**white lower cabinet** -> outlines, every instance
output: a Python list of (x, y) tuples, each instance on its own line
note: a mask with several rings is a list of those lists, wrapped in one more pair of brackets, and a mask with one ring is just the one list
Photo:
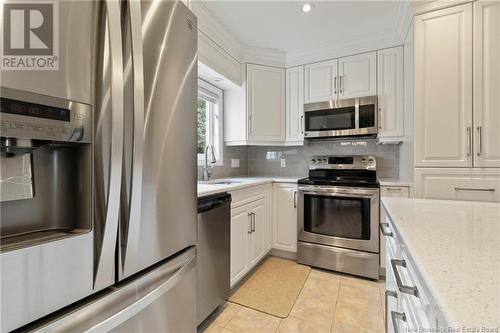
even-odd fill
[(455, 200), (480, 201), (500, 202), (500, 170), (492, 168), (491, 169), (469, 168), (416, 168), (414, 172), (415, 182), (415, 194), (416, 198)]
[[(406, 198), (410, 197), (410, 190), (409, 186), (381, 186), (381, 198), (386, 197), (401, 197)], [(386, 265), (386, 251), (387, 247), (386, 242), (386, 237), (382, 234), (383, 230), (380, 230), (380, 264), (381, 268), (387, 270), (386, 275), (388, 277), (388, 269)], [(386, 219), (385, 210), (381, 208), (380, 211), (380, 224), (386, 223)]]
[(297, 184), (275, 183), (273, 186), (273, 248), (286, 251), (293, 252), (297, 252)]
[(272, 202), (271, 193), (272, 185), (264, 185), (235, 191), (231, 193), (232, 197), (231, 214), (230, 279), (230, 284), (231, 288), (247, 274), (267, 253), (271, 247), (271, 216)]

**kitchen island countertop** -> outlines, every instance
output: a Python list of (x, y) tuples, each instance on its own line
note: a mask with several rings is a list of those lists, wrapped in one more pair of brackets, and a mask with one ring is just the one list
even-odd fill
[(394, 228), (415, 264), (419, 274), (429, 289), (437, 304), (438, 309), (451, 327), (481, 328), (485, 327), (498, 329), (500, 325), (500, 203), (392, 198), (383, 198), (382, 203)]

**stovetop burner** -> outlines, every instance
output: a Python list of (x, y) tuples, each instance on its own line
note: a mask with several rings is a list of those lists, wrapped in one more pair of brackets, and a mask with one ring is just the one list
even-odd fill
[(377, 188), (380, 186), (376, 176), (376, 161), (374, 157), (370, 156), (315, 156), (310, 160), (309, 167), (309, 178), (299, 179), (298, 184), (307, 185), (341, 186), (356, 187), (364, 187)]

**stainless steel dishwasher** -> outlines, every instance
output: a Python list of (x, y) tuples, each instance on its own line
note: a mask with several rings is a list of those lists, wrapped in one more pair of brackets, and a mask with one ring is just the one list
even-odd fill
[(227, 193), (220, 193), (214, 195), (203, 197), (198, 199), (198, 221), (197, 232), (198, 236), (197, 265), (197, 316), (198, 326), (211, 313), (228, 298), (230, 290), (230, 213), (231, 195)]

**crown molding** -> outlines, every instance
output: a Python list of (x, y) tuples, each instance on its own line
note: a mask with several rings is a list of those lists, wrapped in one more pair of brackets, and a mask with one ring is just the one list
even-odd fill
[(430, 0), (422, 1), (412, 0), (411, 3), (412, 14), (415, 15), (423, 14), (429, 12), (437, 10), (455, 6), (476, 1), (474, 0)]
[(286, 52), (275, 49), (259, 48), (258, 47), (246, 46), (243, 52), (243, 59), (245, 63), (252, 63), (261, 65), (265, 65), (279, 67), (286, 67)]
[(190, 8), (198, 18), (198, 29), (220, 47), (239, 62), (243, 62), (242, 56), (244, 52), (244, 47), (240, 40), (205, 6), (202, 1), (190, 1)]
[(404, 1), (399, 2), (398, 14), (398, 19), (396, 29), (400, 36), (401, 40), (405, 40), (409, 30), (411, 24), (413, 20), (413, 16), (412, 3)]
[(387, 48), (403, 44), (403, 41), (397, 32), (383, 36), (377, 35), (340, 46), (329, 43), (307, 50), (300, 50), (286, 53), (286, 67), (296, 66), (331, 59), (362, 53), (373, 51), (380, 49)]

